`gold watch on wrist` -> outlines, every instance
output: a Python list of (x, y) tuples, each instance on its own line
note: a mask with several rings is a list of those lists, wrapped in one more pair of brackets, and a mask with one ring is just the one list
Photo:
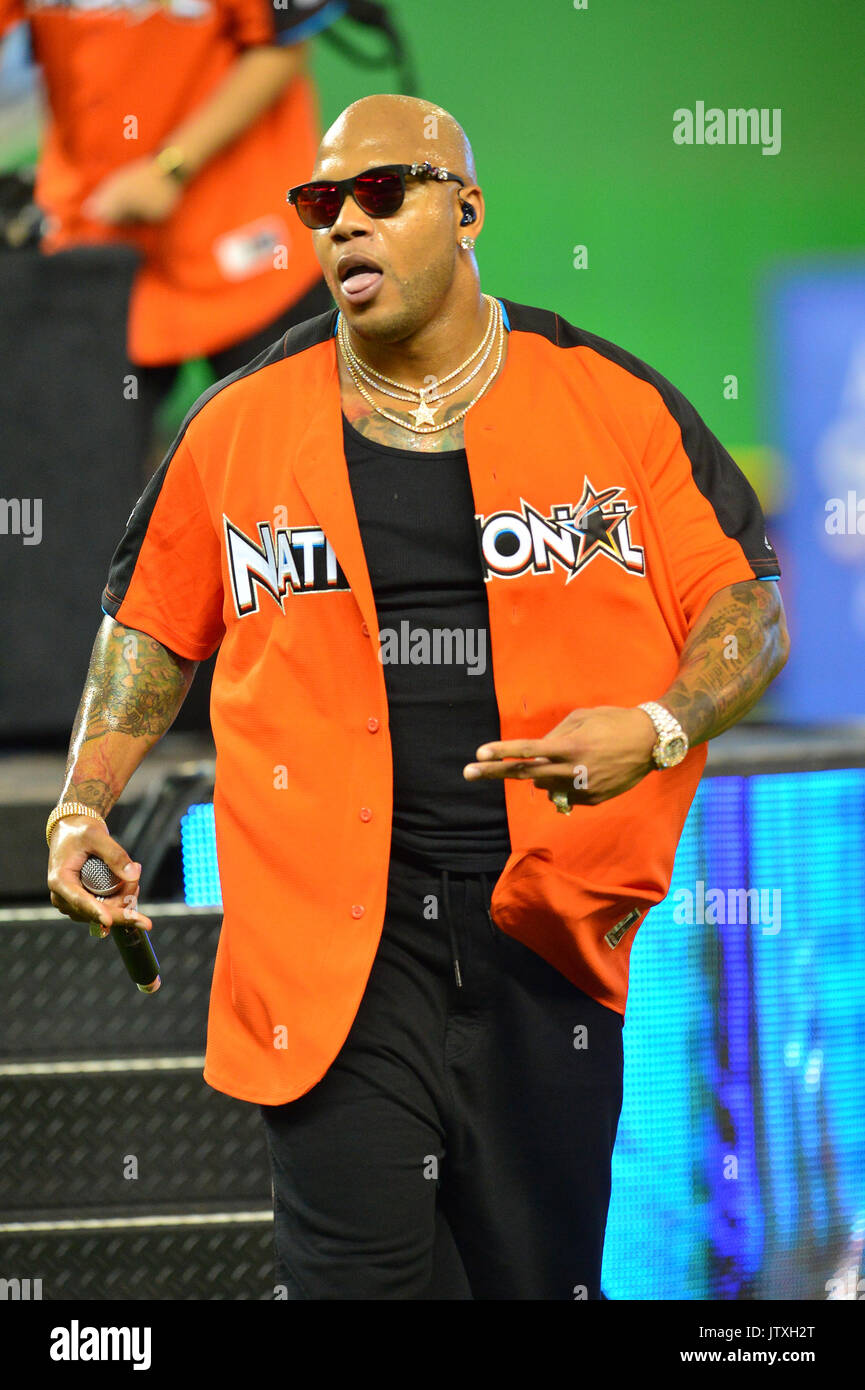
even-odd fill
[(654, 726), (658, 739), (652, 750), (652, 757), (656, 767), (663, 770), (674, 767), (683, 761), (689, 749), (689, 739), (681, 725), (666, 708), (655, 702), (641, 703), (638, 707), (646, 712)]
[(185, 162), (185, 157), (180, 147), (176, 145), (168, 145), (161, 148), (154, 157), (153, 161), (157, 168), (164, 174), (171, 177), (181, 184), (185, 183), (191, 172)]

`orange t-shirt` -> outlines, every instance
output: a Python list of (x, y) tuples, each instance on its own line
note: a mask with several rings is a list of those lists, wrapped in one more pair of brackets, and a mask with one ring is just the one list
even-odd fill
[[(392, 755), (376, 611), (344, 455), (334, 310), (299, 325), (239, 372), (204, 393), (190, 411), (167, 457), (139, 499), (111, 563), (103, 610), (189, 659), (204, 659), (218, 647), (210, 710), (216, 750), (215, 817), (224, 917), (213, 979), (204, 1076), (213, 1087), (245, 1100), (277, 1105), (301, 1095), (321, 1078), (349, 1033), (377, 949), (385, 910), (392, 809)], [(575, 708), (658, 699), (673, 680), (687, 634), (712, 594), (731, 584), (780, 573), (755, 494), (731, 458), (681, 393), (644, 362), (549, 312), (503, 301), (510, 330), (502, 374), (465, 418), (465, 445), (486, 582), (491, 654), (502, 739), (539, 738)], [(676, 768), (651, 773), (623, 796), (561, 816), (531, 783), (507, 778), (504, 789), (512, 852), (491, 898), (493, 919), (606, 1007), (625, 1012), (629, 953), (638, 922), (668, 891), (677, 843), (704, 764), (707, 750), (700, 745)]]
[(81, 204), (106, 176), (132, 160), (155, 153), (176, 127), (215, 91), (245, 48), (300, 41), (344, 13), (345, 0), (288, 0), (278, 7), (265, 0), (107, 0), (99, 8), (89, 0), (0, 0), (0, 33), (18, 20), (29, 21), (35, 57), (43, 74), (50, 113), (38, 170), (36, 200), (48, 217), (43, 249), (49, 253), (87, 242), (126, 241), (139, 249), (144, 259), (135, 279), (130, 306), (128, 348), (131, 361), (143, 366), (174, 362), (223, 349), (265, 326), (309, 290), (321, 274), (309, 237), (285, 202), (287, 188), (309, 177), (319, 137), (318, 112), (310, 79), (301, 72), (267, 110), (188, 182), (174, 212), (164, 223), (111, 226), (83, 218)]

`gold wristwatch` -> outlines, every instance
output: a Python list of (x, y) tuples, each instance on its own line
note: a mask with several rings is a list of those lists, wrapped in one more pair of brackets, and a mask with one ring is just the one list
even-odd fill
[(638, 707), (646, 712), (654, 726), (658, 739), (652, 750), (652, 756), (656, 767), (660, 769), (672, 768), (682, 762), (689, 749), (689, 739), (684, 729), (666, 708), (655, 702), (641, 703)]

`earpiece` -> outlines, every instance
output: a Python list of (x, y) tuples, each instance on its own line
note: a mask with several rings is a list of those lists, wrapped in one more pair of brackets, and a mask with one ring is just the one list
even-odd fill
[(466, 203), (461, 203), (463, 214), (459, 225), (467, 225), (476, 221), (476, 213), (473, 207)]

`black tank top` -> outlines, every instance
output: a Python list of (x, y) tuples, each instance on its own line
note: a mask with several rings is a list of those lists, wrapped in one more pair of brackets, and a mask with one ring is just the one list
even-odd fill
[(511, 850), (502, 781), (466, 782), (461, 773), (479, 745), (501, 737), (489, 640), (489, 615), (474, 519), (474, 505), (465, 450), (434, 452), (393, 448), (365, 438), (343, 416), (343, 434), (351, 488), (375, 600), (392, 738), (394, 778), (393, 848), (435, 867), (469, 871), (499, 868)]

